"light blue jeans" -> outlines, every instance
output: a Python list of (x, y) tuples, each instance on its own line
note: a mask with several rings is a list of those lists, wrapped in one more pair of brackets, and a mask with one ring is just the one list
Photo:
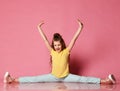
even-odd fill
[(89, 83), (98, 83), (99, 85), (100, 81), (100, 78), (90, 77), (81, 76), (72, 74), (69, 74), (68, 76), (61, 78), (56, 78), (54, 75), (50, 74), (46, 74), (44, 75), (37, 76), (25, 77), (20, 77), (19, 80), (20, 83), (26, 83), (41, 82), (74, 82)]

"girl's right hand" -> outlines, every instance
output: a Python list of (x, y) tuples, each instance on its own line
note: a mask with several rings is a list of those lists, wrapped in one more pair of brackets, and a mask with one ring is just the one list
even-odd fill
[(83, 28), (83, 23), (78, 19), (77, 18), (78, 23), (81, 28)]
[(44, 21), (41, 21), (38, 25), (38, 27), (41, 27), (44, 23)]

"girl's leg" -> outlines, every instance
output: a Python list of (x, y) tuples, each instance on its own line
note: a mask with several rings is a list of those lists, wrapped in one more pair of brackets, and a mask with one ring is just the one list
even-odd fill
[(81, 76), (72, 74), (69, 74), (64, 80), (64, 82), (75, 82), (88, 83), (100, 83), (100, 78), (90, 77)]
[(78, 82), (89, 83), (93, 83), (106, 84), (115, 84), (116, 81), (114, 76), (113, 75), (109, 75), (107, 79), (103, 79), (101, 80), (100, 78), (90, 77), (80, 76), (72, 74), (70, 74), (63, 80), (66, 82)]
[(35, 83), (40, 82), (54, 82), (59, 81), (51, 74), (46, 74), (44, 75), (34, 76), (22, 77), (18, 78), (18, 81), (21, 83), (30, 83), (37, 82)]
[(55, 82), (59, 80), (57, 79), (51, 74), (42, 75), (38, 76), (32, 76), (26, 77), (12, 78), (8, 72), (7, 71), (4, 77), (4, 83), (14, 83), (12, 82), (21, 83), (26, 83), (39, 82)]

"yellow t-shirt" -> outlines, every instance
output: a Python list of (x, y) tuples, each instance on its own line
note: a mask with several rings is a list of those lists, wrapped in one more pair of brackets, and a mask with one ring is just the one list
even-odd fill
[(51, 51), (52, 61), (52, 74), (58, 78), (61, 78), (67, 76), (69, 73), (69, 62), (68, 64), (69, 58), (69, 51), (67, 48), (65, 49), (59, 53), (53, 50)]

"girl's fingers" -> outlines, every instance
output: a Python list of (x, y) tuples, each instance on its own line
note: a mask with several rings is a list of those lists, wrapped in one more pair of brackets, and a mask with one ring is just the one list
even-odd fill
[(83, 26), (83, 23), (78, 19), (77, 18), (79, 25)]
[(41, 27), (44, 23), (42, 20), (41, 22), (37, 25)]

